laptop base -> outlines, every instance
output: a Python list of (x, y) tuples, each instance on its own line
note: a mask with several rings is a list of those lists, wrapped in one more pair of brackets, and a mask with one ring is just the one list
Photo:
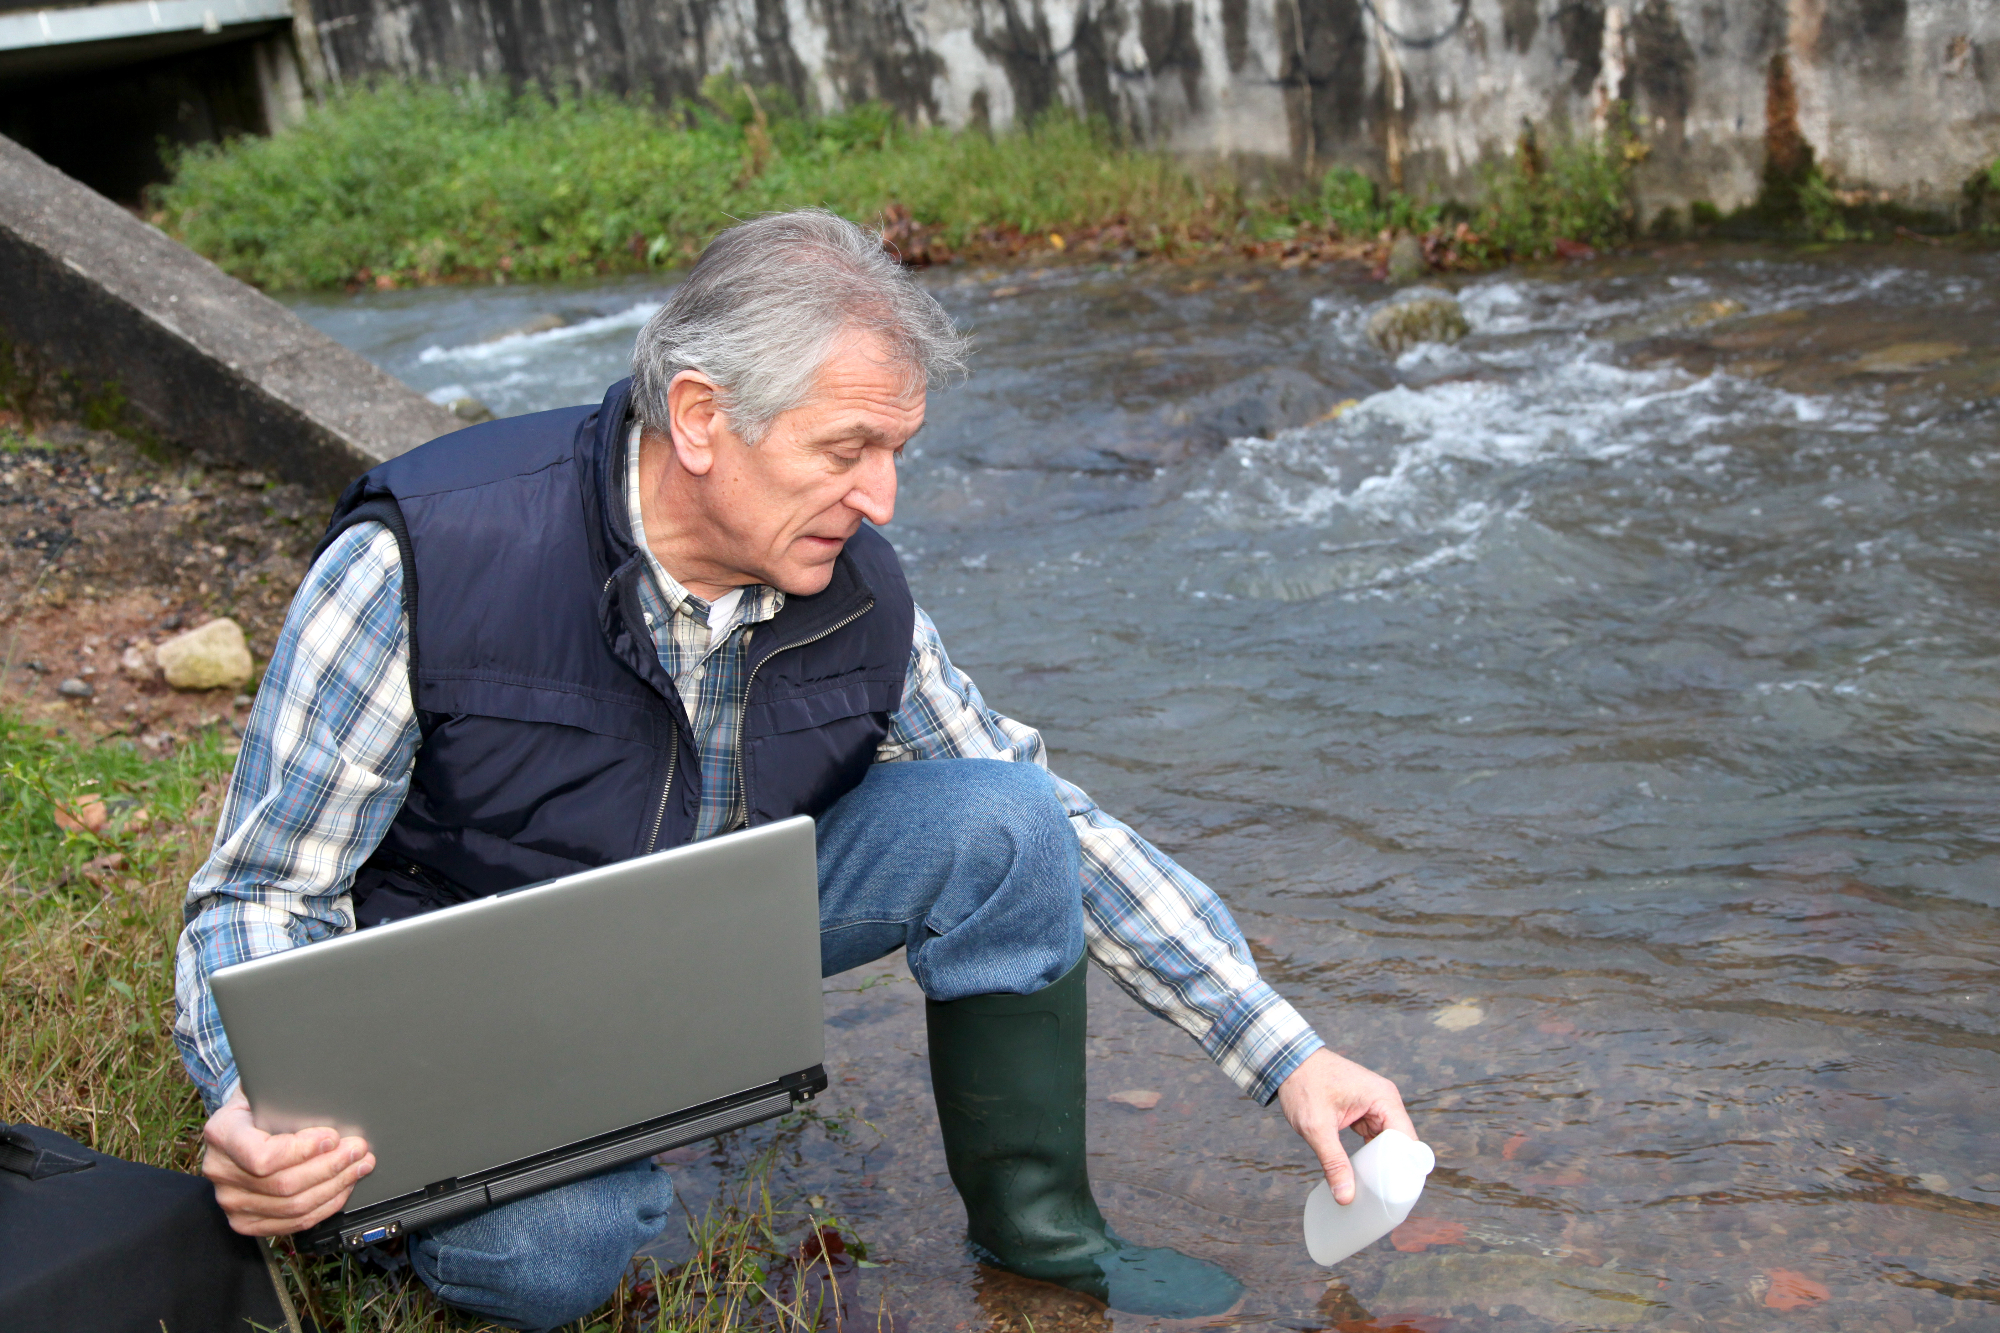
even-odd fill
[(608, 1170), (657, 1153), (772, 1118), (812, 1099), (829, 1085), (823, 1066), (817, 1065), (753, 1089), (470, 1176), (435, 1182), (416, 1191), (351, 1212), (339, 1213), (298, 1236), (295, 1244), (310, 1252), (333, 1253), (395, 1239), (412, 1231)]

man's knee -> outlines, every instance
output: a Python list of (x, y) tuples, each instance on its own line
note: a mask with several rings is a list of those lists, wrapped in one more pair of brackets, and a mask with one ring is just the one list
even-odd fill
[(1025, 860), (1074, 867), (1078, 859), (1076, 837), (1050, 775), (1036, 765), (988, 760), (950, 761), (957, 770), (948, 798), (939, 801), (934, 814), (957, 847), (965, 853), (993, 862), (1001, 872)]
[(865, 963), (903, 945), (925, 994), (941, 999), (986, 992), (1030, 993), (1062, 974), (1083, 951), (1080, 848), (1052, 777), (1038, 766), (994, 760), (953, 759), (877, 765), (820, 823), (822, 966), (829, 973)]
[(674, 1195), (668, 1174), (642, 1162), (509, 1203), (416, 1236), (409, 1253), (420, 1278), (445, 1302), (520, 1329), (547, 1329), (584, 1316), (610, 1297), (638, 1249), (663, 1230)]
[(938, 835), (952, 844), (950, 881), (908, 943), (910, 964), (927, 996), (949, 1000), (976, 993), (1028, 993), (1048, 984), (1074, 964), (1084, 947), (1079, 844), (1048, 773), (1031, 765), (989, 761), (961, 761), (954, 799), (940, 806)]

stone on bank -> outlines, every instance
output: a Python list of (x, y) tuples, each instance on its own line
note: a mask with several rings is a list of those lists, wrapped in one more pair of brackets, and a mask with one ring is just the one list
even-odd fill
[(226, 687), (239, 689), (248, 682), (255, 668), (241, 627), (231, 618), (217, 618), (197, 628), (164, 641), (156, 650), (155, 657), (169, 685), (178, 690), (206, 690)]

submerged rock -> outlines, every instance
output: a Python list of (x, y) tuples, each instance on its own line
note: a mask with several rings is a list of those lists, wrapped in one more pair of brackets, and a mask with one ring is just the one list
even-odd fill
[(205, 690), (226, 687), (239, 689), (248, 682), (253, 670), (253, 663), (241, 628), (233, 619), (219, 618), (161, 643), (155, 655), (169, 685), (180, 690)]
[(482, 340), (487, 345), (511, 338), (531, 336), (567, 327), (572, 321), (565, 316), (551, 312), (546, 312), (509, 327)]
[(1461, 1031), (1480, 1024), (1485, 1020), (1485, 1010), (1477, 1004), (1469, 1001), (1463, 1001), (1449, 1006), (1433, 1015), (1432, 1021), (1434, 1025), (1449, 1031)]
[(1964, 354), (1967, 349), (1964, 344), (1944, 341), (1899, 342), (1864, 354), (1855, 362), (1855, 369), (1866, 373), (1883, 374), (1913, 373)]
[(1704, 327), (1747, 314), (1743, 302), (1730, 298), (1701, 298), (1674, 304), (1614, 323), (1604, 330), (1604, 336), (1615, 342), (1628, 342)]
[(1449, 344), (1457, 342), (1469, 332), (1469, 323), (1455, 298), (1440, 289), (1425, 288), (1411, 291), (1378, 308), (1368, 316), (1366, 327), (1367, 335), (1386, 355), (1395, 356), (1422, 342)]
[(491, 409), (479, 399), (469, 394), (448, 399), (443, 405), (457, 417), (468, 424), (476, 424), (495, 419), (495, 415)]
[(1597, 1327), (1634, 1323), (1659, 1306), (1656, 1278), (1604, 1268), (1590, 1268), (1538, 1256), (1503, 1253), (1454, 1253), (1407, 1259), (1394, 1265), (1372, 1303), (1375, 1308), (1422, 1314), (1443, 1313), (1466, 1304), (1487, 1312), (1513, 1305), (1535, 1317), (1556, 1323)]

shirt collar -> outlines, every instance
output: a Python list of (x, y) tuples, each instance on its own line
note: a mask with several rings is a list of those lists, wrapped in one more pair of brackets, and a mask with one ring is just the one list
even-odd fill
[[(643, 426), (635, 421), (631, 426), (627, 444), (626, 497), (630, 527), (636, 544), (642, 553), (656, 586), (672, 611), (686, 616), (700, 624), (707, 624), (710, 604), (687, 590), (667, 571), (652, 551), (644, 529), (641, 501), (639, 455)], [(785, 594), (766, 585), (747, 585), (738, 606), (737, 624), (754, 624), (773, 618), (784, 605)]]

